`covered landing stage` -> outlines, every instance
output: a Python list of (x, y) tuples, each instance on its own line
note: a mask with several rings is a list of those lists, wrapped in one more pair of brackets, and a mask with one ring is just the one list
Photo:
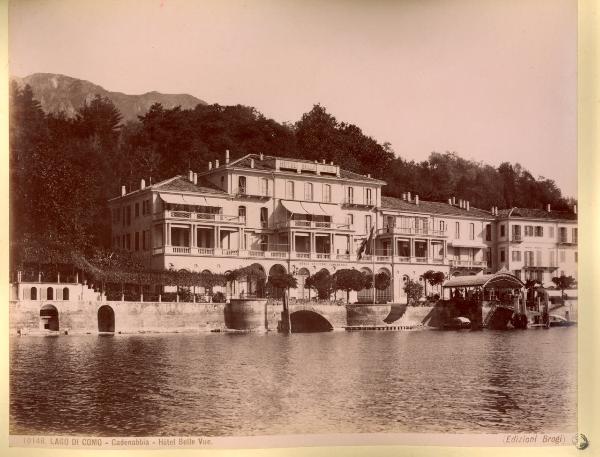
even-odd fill
[[(492, 328), (505, 328), (514, 313), (526, 315), (525, 302), (522, 291), (525, 285), (520, 279), (510, 273), (502, 271), (494, 274), (455, 277), (444, 282), (443, 289), (455, 290), (454, 296), (451, 292), (448, 304), (455, 308), (459, 316), (468, 316), (471, 320), (473, 327), (486, 326)], [(484, 303), (489, 311), (483, 321), (482, 308)]]
[(480, 288), (484, 289), (488, 288), (503, 289), (519, 289), (525, 286), (525, 285), (520, 279), (513, 275), (508, 273), (496, 273), (496, 274), (465, 276), (459, 276), (448, 280), (443, 284), (443, 288)]

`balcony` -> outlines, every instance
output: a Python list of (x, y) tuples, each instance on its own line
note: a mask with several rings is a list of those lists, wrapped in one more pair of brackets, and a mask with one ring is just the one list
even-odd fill
[[(363, 255), (359, 261), (356, 255), (347, 253), (341, 254), (322, 252), (283, 251), (279, 250), (249, 250), (195, 247), (179, 246), (165, 246), (153, 248), (153, 255), (170, 255), (216, 257), (228, 257), (262, 259), (278, 259), (305, 260), (372, 263), (370, 262), (387, 263), (426, 264), (439, 265), (448, 265), (448, 260), (443, 258), (417, 257), (392, 256), (391, 252), (387, 253), (376, 253), (375, 256), (369, 255)], [(455, 264), (459, 263), (463, 266), (477, 267), (481, 268), (485, 267), (485, 262), (451, 261)], [(476, 265), (484, 264), (480, 266)]]
[(353, 199), (345, 198), (342, 203), (343, 208), (344, 207), (355, 208), (372, 208), (375, 206), (375, 202), (372, 200), (368, 200), (365, 202), (359, 202)]
[(200, 213), (185, 211), (166, 210), (161, 213), (154, 214), (155, 219), (163, 218), (166, 219), (174, 219), (192, 221), (200, 221), (204, 223), (227, 224), (241, 225), (245, 224), (245, 217), (241, 216), (210, 213)]
[(550, 263), (551, 264), (525, 264), (523, 265), (523, 269), (541, 269), (554, 270), (558, 268), (558, 266), (554, 264)]
[(441, 237), (447, 237), (447, 230), (438, 230), (425, 228), (405, 227), (394, 227), (388, 226), (377, 230), (377, 236), (388, 235), (399, 235), (418, 236)]
[(349, 224), (321, 221), (293, 220), (289, 220), (287, 221), (281, 222), (276, 225), (276, 228), (280, 230), (284, 229), (297, 228), (307, 229), (328, 230), (339, 230), (350, 231), (351, 229)]
[(570, 241), (568, 239), (566, 236), (561, 236), (558, 240), (558, 244), (565, 245), (577, 245), (577, 238), (574, 239)]
[(464, 260), (450, 260), (450, 266), (454, 268), (476, 268), (480, 269), (483, 268), (487, 268), (487, 261)]
[(239, 188), (234, 197), (241, 199), (260, 200), (266, 200), (270, 199), (273, 195), (270, 189), (265, 192), (254, 193), (250, 193), (247, 189), (243, 188)]

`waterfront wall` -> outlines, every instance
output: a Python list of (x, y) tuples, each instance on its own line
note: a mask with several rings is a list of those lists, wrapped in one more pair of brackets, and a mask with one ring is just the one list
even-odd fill
[[(50, 301), (14, 300), (9, 302), (9, 322), (11, 334), (45, 332), (44, 326), (53, 319), (54, 324), (45, 328), (69, 334), (94, 333), (101, 331), (120, 333), (226, 331), (276, 331), (283, 309), (282, 304), (262, 299), (248, 300), (233, 300), (229, 303), (145, 302), (111, 301)], [(325, 319), (334, 330), (348, 327), (399, 325), (408, 326), (419, 325), (432, 308), (428, 307), (409, 307), (397, 304), (375, 305), (345, 305), (323, 302), (290, 303), (290, 315), (292, 320), (301, 318), (305, 321), (313, 317), (317, 320)]]

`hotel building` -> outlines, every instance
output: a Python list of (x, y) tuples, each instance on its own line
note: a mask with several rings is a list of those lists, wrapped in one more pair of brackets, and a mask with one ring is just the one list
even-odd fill
[[(451, 198), (446, 203), (423, 201), (407, 192), (400, 198), (381, 196), (383, 181), (344, 170), (338, 164), (251, 154), (230, 162), (228, 151), (223, 163), (211, 162), (206, 171), (172, 178), (147, 186), (143, 179), (139, 189), (129, 192), (123, 187), (120, 196), (109, 201), (112, 217), (112, 246), (145, 255), (152, 268), (222, 273), (257, 263), (267, 275), (277, 272), (291, 273), (298, 278), (298, 288), (291, 291), (292, 297), (307, 298), (308, 290), (303, 286), (306, 278), (325, 268), (332, 275), (337, 269), (352, 268), (369, 273), (385, 273), (392, 279), (388, 290), (376, 291), (378, 301), (406, 301), (402, 288), (407, 278), (419, 279), (426, 270), (441, 271), (448, 275), (492, 272), (502, 268), (525, 272), (518, 274), (524, 279), (530, 274), (557, 273), (574, 274), (575, 264), (565, 260), (576, 255), (576, 216), (566, 219), (553, 213), (539, 215), (531, 210), (507, 211), (486, 211), (472, 207), (469, 202)], [(508, 236), (519, 224), (525, 227), (542, 225), (546, 237), (543, 244), (531, 244), (525, 236), (520, 263), (511, 262), (509, 258), (517, 248), (516, 241)], [(357, 257), (358, 248), (372, 228), (374, 233), (374, 252)], [(350, 299), (368, 302), (373, 298), (373, 289), (352, 294)], [(549, 264), (538, 264), (537, 251), (544, 251), (541, 262), (550, 262), (550, 250), (556, 253), (554, 261), (559, 266), (552, 271)], [(227, 289), (230, 294), (253, 293), (251, 283)], [(533, 251), (533, 264), (524, 262)], [(554, 226), (555, 234), (551, 239), (550, 226)]]

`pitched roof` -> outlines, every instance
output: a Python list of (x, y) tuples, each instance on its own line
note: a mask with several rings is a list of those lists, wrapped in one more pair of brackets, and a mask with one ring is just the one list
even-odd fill
[[(233, 161), (228, 165), (231, 167), (251, 168), (251, 159), (254, 159), (254, 169), (261, 170), (275, 170), (275, 159), (290, 160), (290, 161), (308, 163), (314, 163), (314, 161), (303, 159), (280, 157), (267, 155), (263, 155), (263, 160), (260, 160), (260, 154), (248, 154), (241, 158)], [(340, 168), (340, 178), (364, 181), (377, 182), (384, 182), (381, 180), (366, 176)]]
[(188, 192), (206, 194), (204, 193), (220, 194), (227, 195), (227, 193), (205, 179), (198, 178), (198, 184), (195, 184), (182, 176), (175, 176), (175, 177), (165, 180), (150, 186), (153, 190), (157, 190), (181, 192)]
[(542, 209), (535, 209), (514, 207), (510, 209), (503, 209), (498, 211), (499, 218), (520, 218), (535, 219), (564, 220), (577, 221), (577, 214), (569, 211), (557, 211), (553, 210), (549, 212)]
[(493, 218), (490, 212), (471, 206), (469, 210), (448, 204), (448, 203), (420, 200), (417, 206), (414, 201), (410, 202), (395, 197), (385, 196), (381, 196), (382, 201), (381, 204), (382, 209), (389, 209), (409, 212), (413, 212), (453, 216), (474, 217), (478, 217)]

